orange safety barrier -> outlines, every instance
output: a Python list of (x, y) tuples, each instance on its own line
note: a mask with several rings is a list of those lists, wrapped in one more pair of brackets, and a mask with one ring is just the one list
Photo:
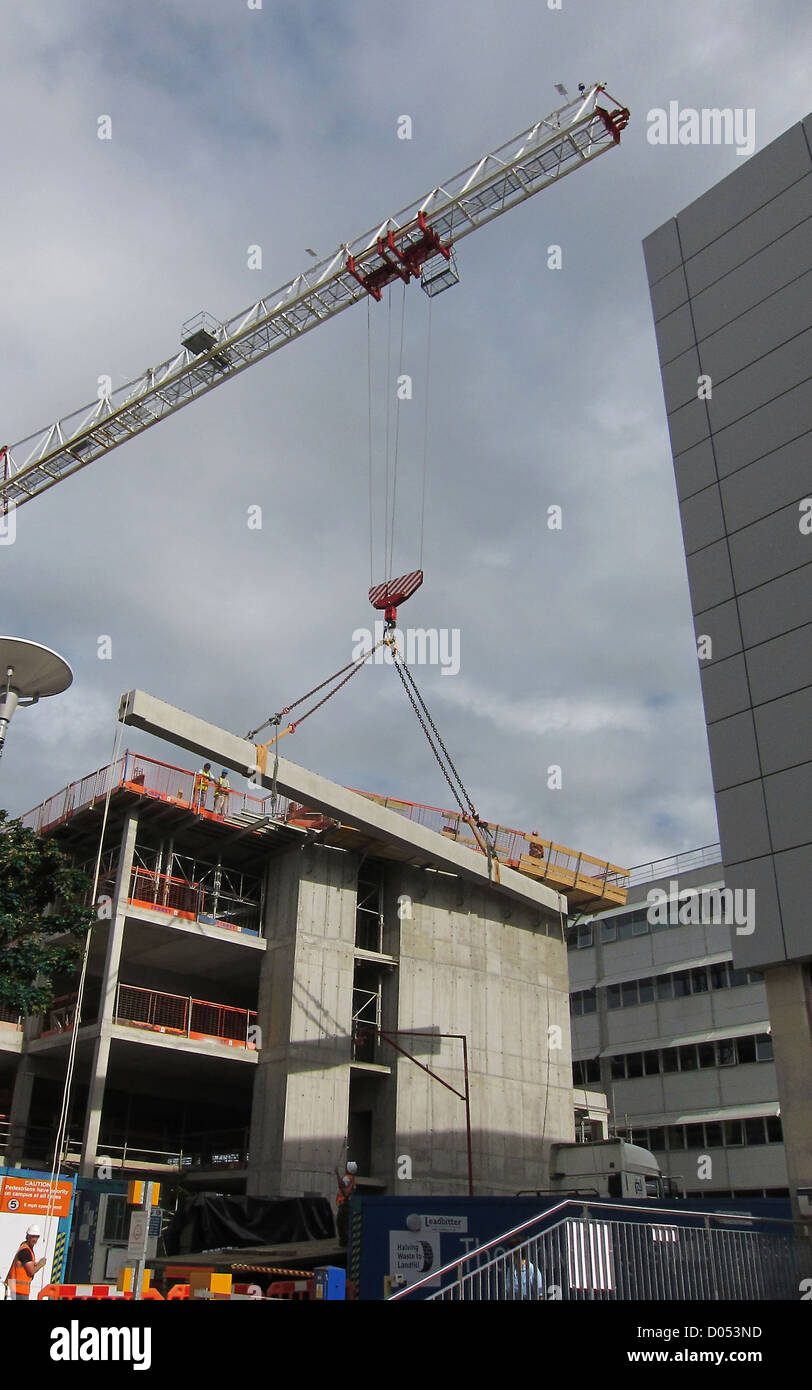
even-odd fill
[(273, 1298), (305, 1301), (312, 1297), (314, 1280), (311, 1278), (306, 1280), (277, 1281), (270, 1284), (266, 1292), (266, 1297)]
[(45, 1286), (37, 1295), (38, 1300), (63, 1299), (79, 1300), (132, 1299), (133, 1295), (131, 1291), (125, 1293), (112, 1286), (104, 1284), (62, 1284), (54, 1283)]
[(172, 1286), (169, 1290), (166, 1296), (166, 1301), (182, 1300), (190, 1298), (190, 1287), (188, 1283), (180, 1283)]

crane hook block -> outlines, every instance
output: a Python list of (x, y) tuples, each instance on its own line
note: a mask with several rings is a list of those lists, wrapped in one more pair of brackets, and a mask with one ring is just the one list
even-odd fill
[(369, 590), (369, 599), (373, 607), (384, 611), (387, 626), (394, 626), (397, 619), (397, 606), (401, 604), (417, 590), (422, 584), (424, 576), (422, 569), (375, 586)]

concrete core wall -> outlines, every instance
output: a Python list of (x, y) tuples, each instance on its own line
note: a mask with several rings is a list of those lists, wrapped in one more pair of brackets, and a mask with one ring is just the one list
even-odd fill
[(353, 967), (357, 866), (357, 856), (315, 846), (284, 852), (272, 864), (266, 914), (267, 951), (261, 974), (257, 1018), (261, 1031), (261, 1047), (253, 1098), (247, 1190), (250, 1195), (288, 1196), (317, 1191), (331, 1197), (335, 1189), (334, 1167), (343, 1166), (349, 1099)]
[[(574, 1139), (567, 961), (556, 923), (548, 936), (538, 913), (483, 889), (442, 874), (427, 874), (408, 869), (398, 872), (397, 895), (409, 895), (411, 915), (401, 919), (397, 981), (397, 1027), (464, 1035), (468, 1038), (475, 1193), (505, 1194), (548, 1186), (550, 1143)], [(467, 1192), (465, 1108), (461, 1100), (406, 1059), (397, 1058), (396, 1153), (411, 1158), (411, 1180), (422, 1194)], [(464, 1091), (462, 1043), (434, 1038), (430, 1040), (399, 1038), (400, 1042), (459, 1091)], [(548, 1027), (560, 1027), (559, 1047), (548, 1046)], [(406, 1195), (408, 1182), (396, 1179), (391, 1190)]]

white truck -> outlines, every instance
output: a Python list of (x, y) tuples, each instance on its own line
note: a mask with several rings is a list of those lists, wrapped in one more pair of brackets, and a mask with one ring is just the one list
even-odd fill
[(547, 1193), (571, 1194), (585, 1197), (632, 1198), (667, 1198), (681, 1196), (676, 1180), (663, 1177), (656, 1159), (649, 1150), (620, 1139), (609, 1139), (585, 1144), (561, 1143), (552, 1145), (550, 1159), (550, 1185)]

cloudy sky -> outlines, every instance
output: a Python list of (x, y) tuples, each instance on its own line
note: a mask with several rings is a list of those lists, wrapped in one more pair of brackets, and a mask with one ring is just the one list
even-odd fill
[[(481, 814), (631, 865), (717, 839), (684, 556), (641, 245), (641, 239), (743, 162), (733, 146), (651, 145), (648, 112), (669, 106), (753, 108), (758, 150), (808, 113), (812, 14), (805, 0), (615, 0), (562, 0), (558, 10), (539, 0), (419, 0), (407, 9), (378, 1), (170, 0), (126, 7), (109, 0), (35, 0), (3, 16), (2, 134), (3, 214), (0, 222), (4, 363), (0, 392), (0, 436), (11, 444), (94, 398), (103, 373), (118, 386), (175, 352), (182, 323), (202, 308), (225, 320), (313, 263), (305, 248), (327, 255), (559, 106), (555, 83), (602, 82), (633, 114), (621, 147), (460, 243), (461, 284), (432, 304), (424, 586), (401, 612), (404, 624), (459, 632), (460, 671), (413, 670)], [(19, 509), (16, 542), (0, 549), (3, 631), (54, 646), (75, 669), (71, 692), (16, 716), (0, 768), (0, 803), (17, 814), (110, 759), (119, 694), (136, 686), (240, 734), (350, 660), (355, 630), (369, 625), (368, 324), (361, 304)], [(285, 756), (347, 784), (446, 806), (449, 794), (393, 671), (371, 665), (284, 745)], [(404, 367), (414, 378), (414, 400), (401, 406), (396, 572), (417, 566), (429, 302), (414, 285), (408, 292)], [(374, 460), (378, 483), (384, 469), (387, 305), (372, 306)], [(185, 766), (193, 760), (128, 730), (127, 744)], [(562, 246), (562, 269), (547, 269), (549, 244)], [(561, 530), (547, 529), (548, 507), (562, 508)], [(262, 270), (249, 268), (248, 247), (261, 246)], [(97, 139), (100, 115), (110, 116), (111, 140)], [(412, 139), (398, 139), (400, 116), (411, 116)], [(562, 788), (548, 788), (550, 766), (561, 766)], [(248, 527), (249, 508), (261, 506), (262, 529)]]

